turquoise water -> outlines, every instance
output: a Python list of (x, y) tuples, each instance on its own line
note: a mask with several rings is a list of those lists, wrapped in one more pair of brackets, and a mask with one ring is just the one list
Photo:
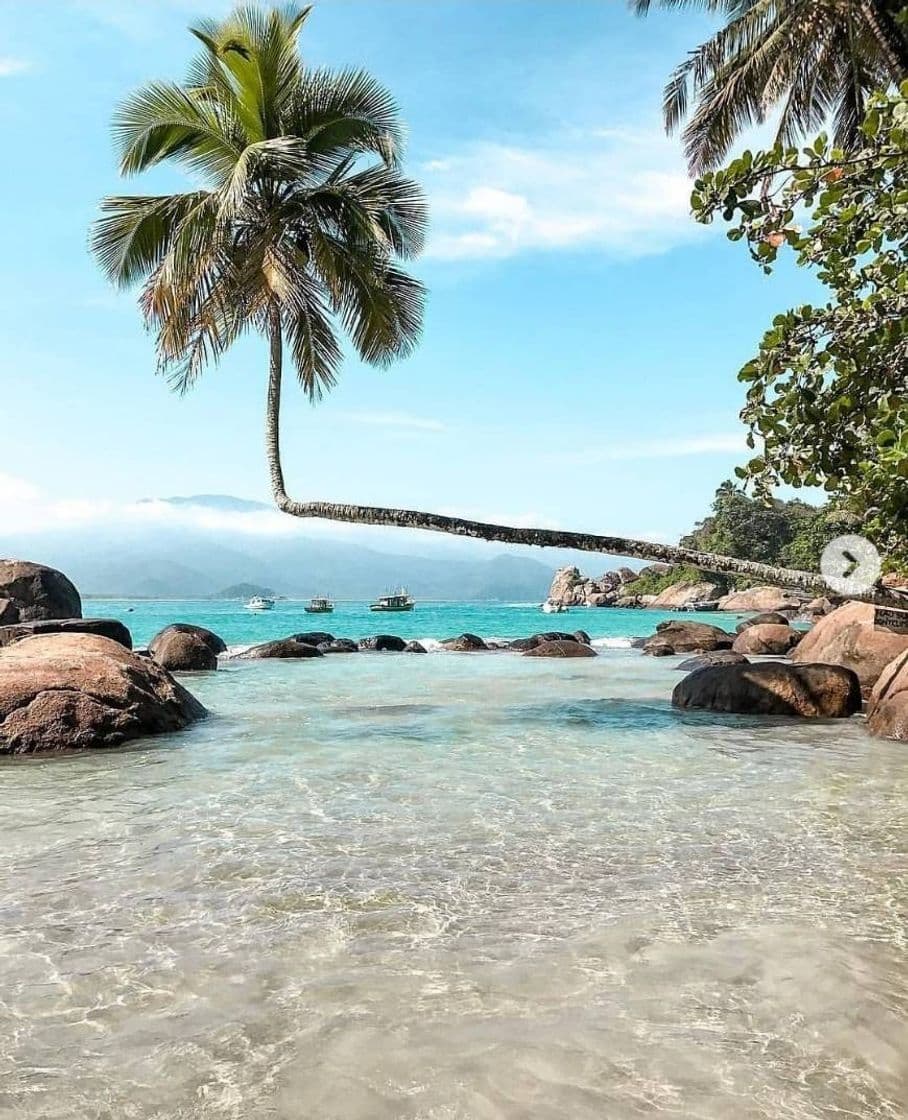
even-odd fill
[[(668, 704), (678, 659), (651, 659), (613, 645), (592, 660), (548, 661), (501, 654), (427, 656), (367, 654), (300, 662), (227, 661), (218, 672), (184, 678), (214, 714), (189, 730), (120, 750), (0, 764), (0, 882), (0, 1117), (18, 1120), (564, 1120), (901, 1120), (908, 1112), (908, 757), (905, 745), (869, 740), (859, 719), (818, 724), (677, 713)], [(421, 607), (411, 616), (384, 617), (380, 629), (433, 638), (464, 630), (509, 637), (553, 625), (614, 641), (652, 628), (652, 615), (605, 610), (547, 617), (525, 608)], [(207, 623), (236, 645), (304, 628), (293, 604), (251, 619), (228, 604), (87, 604), (93, 613), (123, 613), (139, 641), (175, 619)], [(337, 611), (330, 629), (353, 637), (376, 631), (373, 618)]]
[[(370, 612), (367, 603), (340, 602), (332, 615), (308, 615), (302, 601), (279, 601), (272, 612), (246, 611), (241, 603), (203, 600), (169, 601), (91, 600), (84, 604), (86, 616), (118, 618), (130, 628), (137, 645), (143, 645), (159, 630), (173, 621), (188, 621), (211, 628), (230, 645), (248, 645), (308, 630), (320, 630), (355, 639), (378, 633), (391, 633), (405, 638), (438, 640), (466, 632), (475, 633), (485, 638), (514, 638), (548, 630), (573, 631), (581, 627), (595, 639), (624, 639), (652, 633), (659, 620), (679, 617), (676, 613), (615, 609), (576, 609), (557, 615), (545, 615), (537, 604), (500, 604), (444, 602), (421, 602), (412, 612), (388, 614)], [(680, 617), (720, 624), (732, 631), (742, 615), (689, 613)]]

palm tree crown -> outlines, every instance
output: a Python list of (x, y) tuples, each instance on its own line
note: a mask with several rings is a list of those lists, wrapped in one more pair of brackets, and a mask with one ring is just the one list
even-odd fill
[(140, 303), (147, 324), (156, 336), (160, 370), (183, 392), (249, 328), (269, 336), (273, 362), (286, 342), (303, 389), (314, 399), (335, 383), (342, 355), (339, 332), (348, 334), (362, 359), (381, 365), (409, 352), (420, 334), (424, 288), (398, 266), (421, 249), (428, 218), (420, 187), (400, 173), (402, 131), (397, 108), (389, 93), (364, 71), (308, 70), (300, 57), (297, 39), (310, 8), (290, 6), (282, 9), (239, 8), (223, 22), (205, 22), (190, 30), (202, 46), (185, 83), (151, 82), (127, 99), (115, 115), (113, 130), (122, 175), (133, 175), (167, 161), (183, 168), (198, 184), (198, 189), (165, 196), (106, 197), (91, 235), (92, 249), (108, 277), (121, 287), (144, 281)]
[(848, 150), (856, 145), (868, 95), (876, 89), (902, 81), (908, 74), (908, 39), (898, 18), (904, 0), (629, 0), (637, 14), (645, 14), (653, 7), (677, 8), (688, 7), (726, 15), (725, 25), (687, 57), (671, 75), (663, 96), (666, 129), (672, 133), (689, 114), (683, 138), (691, 169), (696, 173), (721, 163), (739, 132), (778, 113), (778, 139), (789, 146), (832, 119), (836, 144)]

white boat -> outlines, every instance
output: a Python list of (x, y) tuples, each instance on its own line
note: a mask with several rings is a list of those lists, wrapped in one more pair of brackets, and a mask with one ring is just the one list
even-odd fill
[(548, 600), (543, 603), (541, 608), (543, 612), (548, 614), (559, 613), (566, 613), (568, 609), (564, 604)]
[(377, 601), (370, 605), (370, 611), (379, 612), (402, 612), (414, 610), (415, 602), (405, 589), (401, 588), (398, 592), (379, 597)]
[(245, 605), (245, 609), (255, 611), (267, 611), (274, 609), (275, 601), (272, 599), (260, 596), (253, 596)]

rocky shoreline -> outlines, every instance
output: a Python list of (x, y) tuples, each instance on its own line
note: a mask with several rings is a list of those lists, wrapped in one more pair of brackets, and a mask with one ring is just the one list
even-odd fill
[[(29, 754), (117, 746), (135, 738), (179, 730), (208, 712), (172, 674), (216, 671), (222, 660), (310, 660), (339, 655), (427, 654), (424, 644), (389, 634), (370, 635), (355, 641), (323, 631), (302, 632), (231, 653), (220, 636), (200, 626), (178, 622), (163, 628), (143, 650), (133, 650), (130, 631), (118, 620), (82, 618), (78, 592), (61, 572), (20, 561), (0, 561), (0, 602), (5, 622), (0, 627), (0, 754)], [(632, 643), (646, 656), (685, 659), (668, 663), (687, 674), (672, 690), (673, 707), (754, 715), (844, 719), (865, 709), (871, 735), (908, 740), (908, 633), (880, 623), (873, 606), (852, 601), (815, 617), (811, 630), (796, 630), (790, 623), (802, 613), (803, 604), (779, 599), (780, 589), (756, 588), (726, 596), (734, 605), (716, 609), (753, 611), (732, 633), (710, 623), (681, 619), (660, 622), (652, 635)], [(446, 652), (472, 656), (499, 653), (535, 658), (592, 658), (598, 656), (587, 632), (545, 631), (509, 641), (492, 641), (468, 632), (440, 642)], [(564, 594), (586, 586), (576, 569), (561, 569)], [(775, 604), (771, 609), (754, 610), (743, 604)]]

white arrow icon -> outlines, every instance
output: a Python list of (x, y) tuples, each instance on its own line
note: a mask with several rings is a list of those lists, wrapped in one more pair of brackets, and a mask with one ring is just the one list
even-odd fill
[(879, 579), (881, 571), (881, 560), (878, 550), (870, 541), (860, 535), (846, 535), (835, 538), (827, 545), (822, 554), (820, 568), (827, 585), (838, 594), (845, 596), (867, 593)]

